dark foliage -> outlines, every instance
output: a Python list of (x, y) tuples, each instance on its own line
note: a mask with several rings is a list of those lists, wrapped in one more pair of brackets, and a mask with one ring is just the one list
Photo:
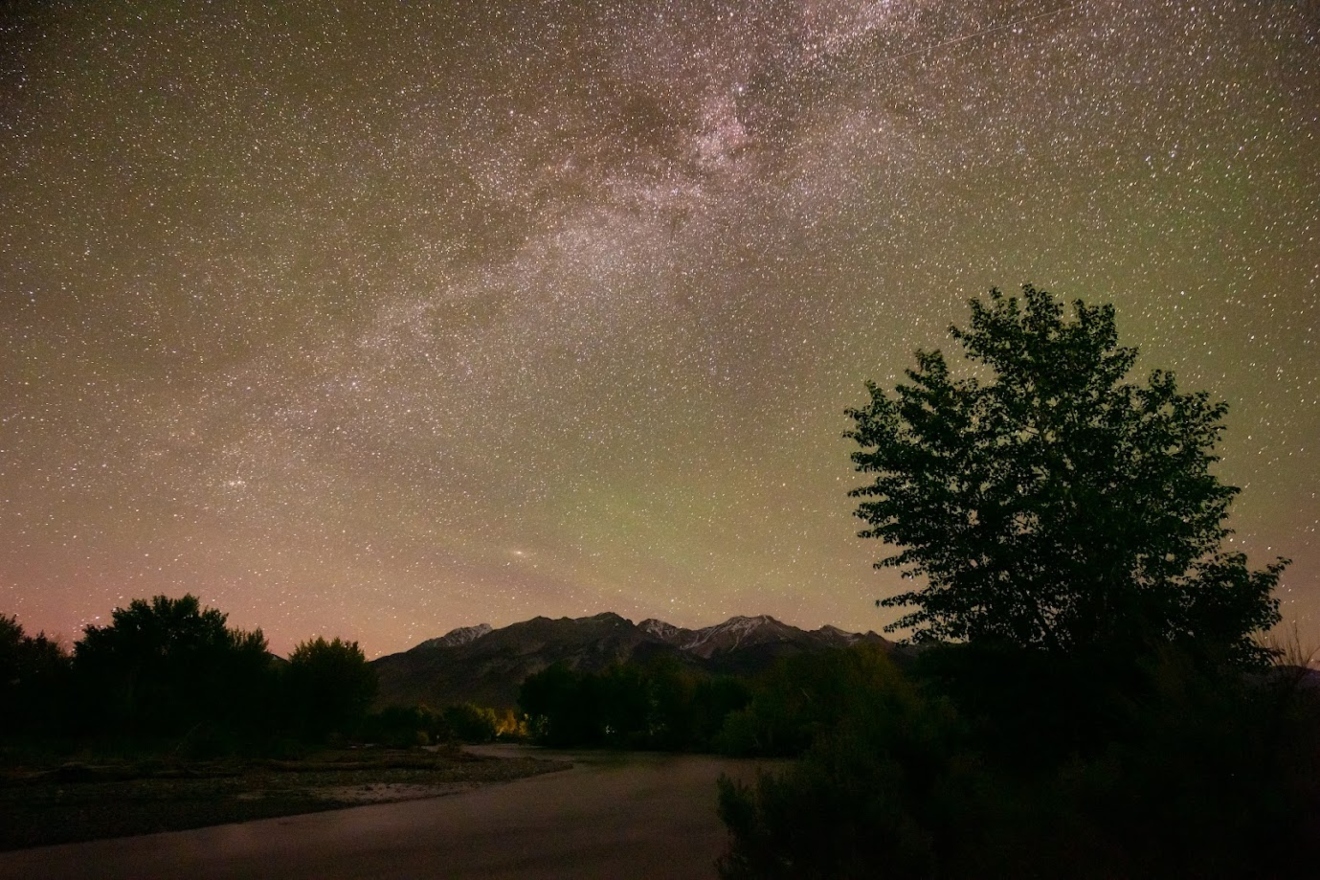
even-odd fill
[(330, 641), (319, 637), (299, 644), (290, 654), (287, 668), (284, 673), (287, 706), (292, 715), (294, 729), (303, 735), (315, 739), (323, 738), (333, 733), (348, 735), (354, 733), (366, 715), (377, 688), (376, 674), (356, 642), (346, 642), (337, 637)]
[(390, 706), (365, 717), (360, 727), (361, 738), (366, 742), (394, 748), (408, 748), (445, 742), (454, 738), (454, 733), (443, 715), (432, 710), (428, 707), (419, 705), (412, 707)]
[[(169, 753), (172, 757), (207, 758), (232, 754), (295, 755), (302, 743), (355, 732), (375, 692), (375, 674), (356, 644), (318, 638), (298, 646), (287, 663), (270, 654), (261, 631), (247, 632), (226, 626), (226, 614), (203, 606), (194, 595), (177, 598), (159, 596), (114, 609), (109, 625), (87, 626), (71, 657), (43, 635), (28, 637), (14, 618), (0, 615), (0, 735), (7, 756), (68, 754), (88, 749), (105, 756)], [(434, 724), (418, 724), (429, 742)], [(439, 721), (445, 732), (439, 739), (451, 738), (449, 724)]]
[(270, 657), (260, 630), (250, 633), (225, 627), (226, 615), (214, 609), (202, 609), (196, 596), (186, 595), (178, 600), (159, 595), (151, 600), (134, 600), (128, 607), (115, 609), (108, 626), (88, 626), (74, 650), (73, 668), (80, 712), (74, 724), (84, 732), (102, 732), (135, 737), (178, 736), (200, 726), (213, 725), (238, 730), (260, 724), (269, 703)]
[(1125, 382), (1137, 350), (1118, 346), (1113, 307), (1075, 303), (1072, 321), (1050, 294), (1026, 285), (1023, 302), (991, 290), (989, 302), (972, 301), (971, 329), (950, 328), (968, 358), (986, 378), (954, 378), (941, 352), (922, 352), (893, 397), (869, 383), (870, 404), (847, 412), (857, 424), (848, 434), (862, 448), (852, 456), (858, 470), (875, 475), (875, 481), (850, 493), (862, 499), (856, 514), (871, 525), (860, 535), (880, 538), (900, 550), (879, 563), (925, 579), (925, 585), (883, 601), (882, 605), (914, 608), (889, 628), (913, 628), (917, 639), (947, 640), (988, 639), (1055, 651), (1142, 650), (1164, 642), (1213, 643), (1239, 663), (1264, 659), (1252, 636), (1278, 622), (1277, 600), (1271, 595), (1286, 559), (1252, 572), (1243, 555), (1222, 550), (1228, 505), (1238, 491), (1210, 473), (1226, 407), (1203, 392), (1179, 393), (1172, 373), (1156, 370), (1144, 386)]
[(69, 655), (56, 643), (41, 633), (34, 637), (26, 635), (21, 625), (11, 616), (0, 615), (0, 735), (47, 733), (56, 729), (62, 719), (61, 696), (68, 687), (71, 664)]
[[(975, 760), (958, 752), (959, 721), (942, 701), (926, 699), (882, 658), (874, 656), (855, 658), (869, 668), (866, 686), (852, 692), (845, 708), (828, 728), (820, 728), (803, 760), (781, 774), (763, 773), (754, 789), (721, 779), (719, 809), (731, 835), (731, 846), (719, 864), (721, 876), (730, 878), (929, 877), (938, 872), (941, 837), (955, 824), (963, 834), (972, 829), (955, 821), (967, 798), (963, 790), (976, 782)], [(857, 682), (853, 663), (839, 663), (830, 670), (841, 675), (827, 690), (839, 691)]]
[(751, 702), (744, 708), (729, 715), (717, 739), (719, 750), (732, 755), (781, 756), (799, 756), (822, 735), (833, 730), (859, 710), (858, 702), (867, 703), (894, 690), (898, 672), (883, 647), (864, 642), (850, 648), (795, 656), (781, 660), (753, 684)]
[(750, 723), (775, 750), (811, 745), (794, 768), (747, 788), (722, 781), (719, 806), (732, 838), (719, 870), (724, 877), (1271, 877), (1303, 872), (1316, 859), (1315, 833), (1320, 815), (1320, 702), (1308, 676), (1262, 672), (1268, 654), (1253, 638), (1279, 620), (1274, 590), (1286, 560), (1251, 572), (1243, 555), (1223, 551), (1228, 504), (1237, 492), (1209, 473), (1226, 408), (1203, 393), (1180, 394), (1171, 375), (1157, 370), (1143, 387), (1124, 382), (1137, 353), (1118, 346), (1112, 308), (1075, 303), (1071, 322), (1048, 293), (1026, 286), (1023, 305), (992, 290), (989, 303), (973, 302), (971, 329), (952, 331), (984, 378), (953, 379), (940, 352), (923, 353), (892, 399), (872, 384), (870, 405), (854, 411), (857, 469), (877, 476), (855, 492), (866, 531), (899, 549), (883, 562), (926, 584), (882, 603), (913, 609), (891, 628), (910, 627), (929, 646), (908, 665), (906, 674), (862, 675), (849, 663), (785, 669), (733, 722)]
[(357, 738), (364, 743), (402, 749), (441, 744), (488, 743), (500, 738), (518, 739), (517, 722), (509, 709), (502, 712), (470, 703), (451, 705), (438, 712), (425, 705), (404, 706), (389, 706), (367, 715), (357, 727)]
[(464, 703), (448, 707), (443, 711), (442, 717), (450, 731), (453, 738), (466, 743), (487, 743), (495, 740), (499, 731), (499, 722), (494, 710), (469, 703)]
[[(853, 697), (833, 726), (821, 730), (801, 760), (784, 773), (763, 775), (754, 788), (721, 782), (720, 809), (732, 842), (719, 867), (724, 878), (815, 877), (1189, 877), (1211, 878), (1273, 877), (1302, 872), (1315, 858), (1317, 740), (1320, 736), (1320, 699), (1288, 676), (1243, 676), (1171, 648), (1117, 674), (1093, 668), (1089, 681), (1081, 664), (1058, 674), (1035, 664), (1041, 655), (1018, 648), (972, 653), (960, 648), (914, 672), (871, 683)], [(1078, 732), (1097, 719), (1102, 730)], [(1101, 705), (1078, 709), (1093, 698)]]
[(521, 687), (518, 701), (520, 709), (528, 719), (529, 733), (537, 743), (552, 746), (583, 744), (597, 745), (604, 736), (604, 725), (598, 705), (594, 677), (588, 679), (561, 663), (555, 663), (538, 673), (527, 677)]
[(711, 748), (728, 714), (744, 706), (748, 698), (746, 685), (735, 679), (710, 676), (692, 670), (665, 656), (646, 664), (618, 664), (598, 673), (578, 671), (557, 663), (525, 679), (518, 702), (528, 721), (528, 732), (536, 742), (551, 746), (608, 746), (678, 750), (703, 750)]

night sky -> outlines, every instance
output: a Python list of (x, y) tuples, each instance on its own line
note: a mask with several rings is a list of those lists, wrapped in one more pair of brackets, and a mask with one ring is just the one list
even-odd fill
[(1116, 304), (1121, 341), (1141, 348), (1140, 374), (1158, 366), (1230, 403), (1220, 476), (1245, 489), (1234, 505), (1235, 542), (1258, 568), (1278, 554), (1294, 558), (1281, 586), (1285, 615), (1320, 644), (1320, 12), (1317, 2), (989, 2), (817, 0), (506, 3), (144, 3), (7, 3), (0, 62), (0, 611), (69, 641), (131, 598), (193, 591), (243, 627), (261, 626), (279, 653), (315, 633), (358, 639), (372, 657), (467, 624), (614, 612), (696, 626), (763, 612), (799, 626), (878, 630), (898, 614), (872, 603), (899, 590), (898, 573), (870, 569), (887, 548), (856, 537), (845, 407), (865, 403), (864, 379), (892, 386), (920, 346), (957, 352), (945, 328), (968, 317), (968, 298), (1030, 281), (1065, 298)]

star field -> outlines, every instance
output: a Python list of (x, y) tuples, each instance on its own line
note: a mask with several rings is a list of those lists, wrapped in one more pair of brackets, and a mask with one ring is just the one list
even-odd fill
[(192, 591), (245, 627), (262, 626), (278, 652), (315, 633), (359, 639), (370, 655), (403, 649), (460, 625), (609, 611), (700, 627), (737, 614), (769, 613), (795, 625), (877, 629), (889, 621), (871, 601), (898, 591), (897, 573), (871, 570), (883, 546), (855, 538), (844, 407), (862, 402), (866, 378), (891, 385), (919, 347), (954, 349), (945, 327), (966, 320), (968, 298), (1030, 281), (1061, 296), (1116, 304), (1122, 342), (1141, 348), (1140, 372), (1161, 366), (1231, 404), (1219, 475), (1244, 489), (1234, 506), (1235, 541), (1257, 566), (1285, 554), (1284, 615), (1320, 645), (1320, 8), (1311, 2), (937, 2), (933, 0), (763, 0), (757, 2), (401, 4), (363, 1), (297, 4), (26, 3), (0, 16), (0, 611), (66, 639), (133, 597)]

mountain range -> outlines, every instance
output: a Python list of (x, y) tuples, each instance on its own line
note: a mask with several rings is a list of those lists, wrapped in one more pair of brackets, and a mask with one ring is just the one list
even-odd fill
[(665, 656), (691, 668), (715, 674), (754, 674), (782, 657), (840, 647), (866, 640), (889, 646), (889, 642), (873, 632), (850, 633), (828, 625), (808, 632), (768, 616), (734, 617), (722, 623), (699, 629), (682, 628), (654, 618), (636, 623), (608, 611), (591, 617), (550, 619), (542, 616), (494, 630), (488, 623), (458, 628), (440, 637), (427, 640), (408, 650), (371, 661), (379, 676), (378, 706), (425, 704), (437, 708), (467, 701), (495, 708), (514, 708), (522, 680), (558, 661), (578, 670), (595, 672), (620, 662), (650, 662)]

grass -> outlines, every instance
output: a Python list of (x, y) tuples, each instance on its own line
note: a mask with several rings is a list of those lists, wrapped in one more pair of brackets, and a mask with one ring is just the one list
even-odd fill
[(184, 829), (341, 808), (360, 804), (440, 795), (565, 768), (565, 763), (535, 758), (491, 758), (456, 751), (374, 750), (328, 751), (291, 761), (229, 759), (203, 762), (154, 759), (96, 764), (68, 763), (57, 766), (12, 766), (0, 773), (0, 850)]

